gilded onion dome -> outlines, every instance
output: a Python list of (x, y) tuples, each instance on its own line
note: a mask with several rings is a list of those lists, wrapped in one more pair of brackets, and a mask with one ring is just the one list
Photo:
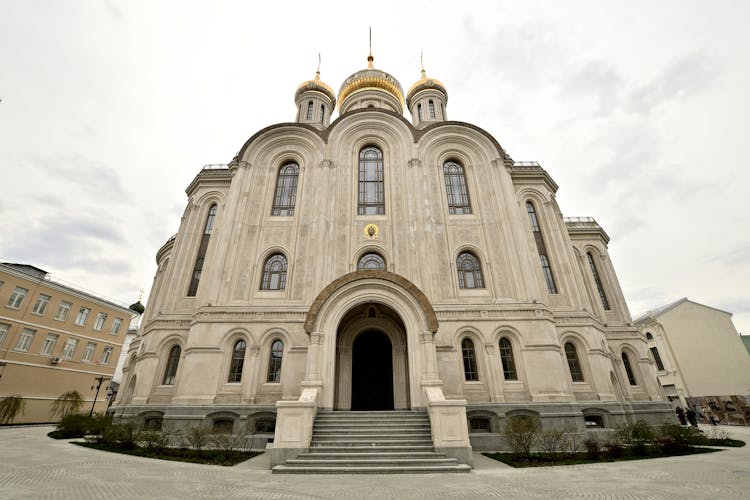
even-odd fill
[(373, 55), (368, 55), (368, 67), (353, 74), (346, 79), (340, 88), (338, 96), (339, 102), (339, 109), (342, 110), (344, 102), (351, 95), (359, 91), (369, 89), (384, 91), (394, 97), (403, 112), (404, 100), (404, 95), (403, 90), (399, 82), (391, 75), (383, 71), (373, 67)]
[(317, 91), (326, 95), (330, 100), (333, 107), (335, 107), (336, 101), (336, 96), (332, 88), (320, 79), (320, 71), (316, 71), (316, 75), (314, 79), (303, 82), (297, 89), (295, 95), (295, 100), (303, 93), (309, 91)]
[(428, 78), (424, 69), (421, 69), (421, 79), (412, 85), (407, 94), (406, 101), (408, 109), (411, 107), (411, 101), (415, 95), (421, 91), (429, 89), (433, 89), (438, 91), (445, 95), (445, 101), (447, 101), (447, 92), (444, 84), (440, 81), (434, 78)]

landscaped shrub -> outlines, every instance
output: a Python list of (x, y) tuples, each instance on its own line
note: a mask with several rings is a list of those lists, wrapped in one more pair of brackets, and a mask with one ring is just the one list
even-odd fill
[(595, 439), (587, 438), (583, 443), (586, 450), (586, 455), (588, 459), (594, 460), (599, 458), (600, 450), (600, 446), (599, 442)]
[(224, 450), (231, 451), (235, 449), (240, 445), (241, 441), (241, 436), (235, 435), (228, 433), (214, 433), (209, 436), (209, 444), (216, 449), (220, 450)]
[(159, 431), (143, 431), (138, 434), (137, 438), (138, 444), (156, 453), (162, 453), (169, 445), (169, 437)]
[(546, 453), (559, 453), (565, 450), (568, 445), (568, 432), (561, 429), (548, 429), (546, 430), (542, 430), (537, 432), (535, 437), (542, 451)]
[(616, 459), (622, 456), (624, 451), (622, 444), (612, 438), (605, 443), (604, 448), (606, 457), (612, 459)]
[(639, 420), (632, 423), (623, 425), (617, 429), (617, 437), (620, 442), (630, 447), (634, 455), (644, 455), (648, 446), (654, 441), (655, 437), (654, 431), (650, 425), (644, 421)]
[(19, 414), (23, 414), (25, 410), (26, 402), (21, 395), (11, 395), (4, 398), (0, 403), (0, 424), (7, 424), (14, 420)]
[(61, 419), (57, 425), (57, 430), (52, 437), (68, 439), (82, 437), (91, 434), (99, 434), (103, 428), (104, 424), (99, 416), (91, 416), (84, 414), (68, 414)]
[(211, 433), (211, 429), (206, 426), (197, 426), (190, 429), (187, 434), (187, 438), (191, 445), (196, 451), (200, 451), (208, 444)]
[(514, 454), (528, 454), (534, 442), (539, 426), (536, 418), (514, 416), (507, 419), (502, 429), (501, 434), (510, 447)]
[(697, 428), (691, 427), (685, 427), (676, 423), (667, 423), (659, 427), (658, 432), (658, 443), (667, 454), (686, 449), (693, 445), (706, 444), (706, 438)]
[(84, 398), (77, 390), (71, 390), (73, 391), (68, 391), (62, 394), (51, 404), (51, 417), (64, 417), (71, 414), (77, 414), (83, 405), (84, 403)]
[(111, 424), (103, 429), (101, 436), (100, 443), (117, 448), (131, 449), (135, 446), (137, 434), (134, 424), (130, 422), (122, 424)]

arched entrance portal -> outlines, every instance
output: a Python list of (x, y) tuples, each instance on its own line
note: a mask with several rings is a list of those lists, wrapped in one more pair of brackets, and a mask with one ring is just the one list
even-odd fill
[(394, 410), (393, 393), (392, 346), (388, 336), (379, 331), (371, 330), (360, 333), (354, 341), (352, 351), (352, 385), (351, 410)]
[(403, 322), (397, 313), (387, 306), (375, 303), (367, 303), (353, 307), (342, 319), (337, 330), (335, 409), (342, 410), (388, 410), (409, 408), (409, 388), (406, 331)]

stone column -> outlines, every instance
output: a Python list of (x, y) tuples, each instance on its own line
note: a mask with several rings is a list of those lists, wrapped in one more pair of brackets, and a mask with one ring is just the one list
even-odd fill
[(322, 378), (320, 370), (320, 353), (321, 345), (324, 340), (324, 334), (320, 332), (312, 332), (309, 336), (307, 358), (306, 373), (304, 382), (305, 386), (317, 385), (322, 387)]
[(433, 385), (442, 385), (438, 374), (436, 350), (434, 343), (434, 334), (429, 331), (425, 331), (420, 336), (420, 342), (423, 358), (422, 384)]
[(486, 372), (488, 378), (487, 385), (491, 400), (491, 402), (501, 402), (505, 400), (502, 393), (502, 382), (504, 379), (500, 367), (500, 363), (499, 356), (495, 354), (496, 351), (494, 343), (485, 343), (486, 358), (488, 366)]
[(242, 385), (242, 400), (243, 404), (253, 404), (255, 401), (259, 384), (263, 382), (260, 379), (260, 365), (262, 364), (259, 359), (260, 348), (257, 346), (249, 346), (250, 355), (249, 360), (250, 367), (249, 368), (250, 375), (244, 382)]

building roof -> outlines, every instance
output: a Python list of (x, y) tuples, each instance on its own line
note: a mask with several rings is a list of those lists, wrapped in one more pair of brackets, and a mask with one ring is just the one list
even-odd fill
[(638, 323), (643, 322), (650, 318), (656, 318), (668, 312), (682, 304), (687, 302), (727, 314), (732, 315), (732, 313), (713, 307), (693, 301), (684, 296), (683, 298), (656, 309), (650, 310), (638, 316), (634, 321), (634, 323)]
[(749, 354), (750, 354), (750, 335), (740, 335), (740, 337), (745, 347)]

